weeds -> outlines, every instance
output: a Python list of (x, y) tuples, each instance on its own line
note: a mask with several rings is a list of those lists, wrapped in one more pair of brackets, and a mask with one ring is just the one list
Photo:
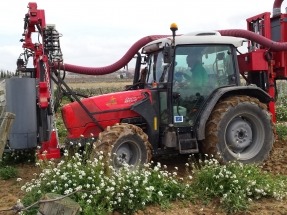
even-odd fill
[(276, 115), (277, 121), (282, 122), (287, 121), (287, 106), (283, 105), (280, 105), (276, 106)]
[(0, 160), (0, 178), (4, 180), (8, 180), (8, 179), (17, 177), (18, 173), (17, 169), (12, 165), (34, 162), (35, 160), (35, 151), (33, 150), (29, 150), (23, 151), (25, 150), (21, 150), (17, 151), (5, 152), (3, 155), (2, 160)]
[[(175, 174), (171, 174), (166, 171), (160, 169), (160, 163), (153, 168), (149, 165), (137, 169), (133, 171), (127, 166), (119, 171), (114, 170), (110, 165), (110, 175), (105, 175), (105, 165), (102, 161), (103, 155), (93, 161), (83, 159), (83, 155), (75, 152), (75, 156), (70, 159), (63, 160), (57, 164), (51, 161), (37, 163), (43, 167), (43, 172), (40, 174), (38, 179), (26, 184), (21, 188), (28, 193), (23, 200), (24, 204), (28, 205), (38, 200), (39, 196), (34, 193), (41, 194), (49, 192), (66, 195), (76, 190), (84, 190), (84, 192), (79, 192), (71, 197), (81, 205), (84, 214), (89, 214), (88, 212), (93, 210), (93, 214), (107, 214), (115, 210), (122, 213), (131, 214), (136, 211), (143, 208), (148, 204), (158, 204), (164, 206), (173, 200), (180, 199), (184, 196), (186, 185), (178, 182), (175, 177)], [(67, 150), (64, 155), (67, 159), (69, 156)], [(33, 214), (33, 212), (29, 212), (26, 214)]]
[(282, 123), (277, 123), (276, 126), (276, 132), (279, 140), (287, 140), (287, 125)]
[[(74, 194), (70, 197), (79, 203), (82, 209), (82, 214), (108, 214), (114, 211), (117, 211), (123, 214), (132, 214), (139, 209), (143, 210), (147, 205), (156, 204), (164, 208), (168, 207), (170, 202), (176, 200), (182, 200), (186, 201), (195, 200), (200, 200), (206, 202), (216, 199), (220, 199), (221, 205), (227, 212), (235, 212), (247, 210), (250, 202), (261, 198), (274, 198), (280, 200), (285, 198), (287, 190), (285, 176), (275, 176), (261, 171), (260, 167), (253, 165), (245, 165), (236, 162), (232, 162), (225, 165), (220, 165), (217, 160), (206, 157), (196, 163), (192, 162), (186, 164), (188, 174), (186, 178), (178, 178), (176, 169), (172, 172), (168, 172), (165, 167), (158, 163), (151, 163), (131, 171), (128, 165), (119, 170), (115, 170), (109, 165), (108, 175), (106, 171), (107, 167), (101, 152), (94, 160), (87, 160), (87, 153), (76, 153), (71, 157), (66, 150), (63, 159), (59, 162), (51, 161), (40, 161), (36, 164), (41, 166), (43, 170), (41, 174), (35, 179), (27, 183), (21, 188), (26, 194), (22, 201), (27, 206), (37, 201), (46, 193), (52, 192), (63, 195), (69, 194), (77, 190), (81, 191)], [(35, 209), (26, 213), (27, 214), (35, 214)]]
[(16, 178), (18, 174), (17, 169), (15, 167), (9, 166), (1, 166), (0, 169), (0, 178), (4, 180), (7, 180), (11, 178)]
[(191, 188), (194, 194), (194, 197), (202, 200), (203, 201), (211, 201), (212, 199), (219, 198), (222, 206), (227, 212), (238, 212), (247, 210), (250, 202), (262, 198), (274, 198), (278, 200), (281, 200), (286, 197), (287, 191), (287, 178), (284, 176), (275, 176), (269, 173), (263, 172), (261, 168), (253, 164), (244, 164), (237, 162), (230, 162), (224, 165), (220, 165), (217, 160), (212, 158), (210, 159), (205, 159), (201, 164), (200, 168), (194, 167), (194, 164), (190, 165), (193, 167), (193, 180), (191, 184)]
[(287, 96), (283, 94), (280, 94), (280, 95), (276, 103), (276, 117), (278, 122), (282, 122), (287, 121)]
[(13, 150), (9, 152), (5, 152), (3, 155), (2, 162), (3, 165), (11, 165), (29, 163), (34, 163), (36, 158), (35, 153), (35, 149), (29, 149), (31, 150), (26, 149), (28, 150)]

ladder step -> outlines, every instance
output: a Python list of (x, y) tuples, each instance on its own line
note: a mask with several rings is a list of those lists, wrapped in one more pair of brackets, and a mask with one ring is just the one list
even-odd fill
[(184, 154), (195, 153), (199, 152), (197, 141), (192, 135), (192, 133), (190, 130), (190, 129), (183, 132), (184, 131), (178, 133), (179, 146), (178, 146), (180, 154)]

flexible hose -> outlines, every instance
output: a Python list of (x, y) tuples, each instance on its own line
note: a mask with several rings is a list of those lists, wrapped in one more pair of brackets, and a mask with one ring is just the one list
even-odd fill
[[(137, 53), (143, 46), (152, 41), (158, 39), (170, 36), (171, 35), (153, 35), (147, 36), (139, 40), (134, 44), (132, 46), (121, 59), (114, 63), (108, 66), (102, 67), (88, 67), (80, 66), (69, 64), (64, 64), (60, 65), (60, 69), (67, 71), (80, 74), (93, 75), (103, 75), (112, 73), (120, 69), (126, 65)], [(229, 29), (225, 30), (218, 30), (222, 36), (230, 36), (244, 38), (255, 42), (262, 45), (267, 48), (273, 51), (287, 51), (287, 42), (276, 42), (250, 31), (241, 29)], [(282, 3), (283, 0), (278, 0)]]
[(275, 0), (273, 6), (273, 16), (279, 15), (281, 12), (281, 6), (284, 0)]
[(63, 64), (59, 66), (62, 70), (80, 74), (93, 75), (103, 75), (112, 73), (124, 67), (138, 52), (143, 46), (152, 41), (158, 39), (170, 36), (171, 35), (152, 35), (150, 36), (146, 36), (139, 40), (131, 46), (131, 47), (122, 58), (113, 64), (103, 67), (86, 67), (69, 64)]
[(223, 36), (231, 36), (236, 37), (245, 38), (249, 40), (253, 41), (259, 44), (265, 46), (263, 47), (268, 48), (273, 51), (287, 51), (287, 43), (285, 42), (276, 42), (272, 40), (266, 38), (253, 32), (247, 30), (237, 29), (228, 29), (226, 30), (219, 30), (220, 34)]
[(281, 6), (284, 0), (275, 0), (273, 6), (273, 8), (281, 8)]

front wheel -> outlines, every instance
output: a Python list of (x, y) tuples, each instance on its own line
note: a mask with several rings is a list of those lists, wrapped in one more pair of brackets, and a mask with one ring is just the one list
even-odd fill
[(100, 134), (97, 140), (94, 144), (93, 151), (91, 155), (93, 159), (100, 150), (108, 162), (114, 169), (118, 169), (126, 165), (133, 167), (137, 167), (143, 164), (150, 162), (151, 158), (151, 145), (148, 141), (148, 138), (141, 128), (131, 124), (121, 124), (117, 124), (108, 128)]
[(206, 138), (203, 142), (203, 153), (212, 154), (218, 157), (219, 156), (223, 162), (237, 160), (243, 163), (260, 163), (267, 159), (272, 148), (274, 140), (274, 126), (265, 104), (261, 103), (258, 99), (247, 96), (232, 96), (234, 97), (229, 97), (221, 101), (217, 104), (212, 112), (206, 125)]

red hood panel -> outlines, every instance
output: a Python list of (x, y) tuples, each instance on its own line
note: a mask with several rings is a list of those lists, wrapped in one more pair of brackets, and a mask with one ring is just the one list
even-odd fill
[[(83, 104), (92, 114), (103, 128), (109, 125), (113, 125), (118, 122), (124, 118), (131, 118), (139, 115), (130, 109), (132, 105), (144, 99), (146, 93), (150, 94), (149, 90), (145, 89), (143, 90), (124, 91), (122, 92), (112, 93), (103, 95), (86, 98), (81, 100)], [(91, 133), (97, 135), (100, 131), (88, 115), (83, 109), (78, 102), (74, 102), (64, 106), (62, 109), (62, 114), (64, 122), (69, 133), (69, 138), (76, 138), (81, 135), (87, 136)]]
[(122, 108), (128, 108), (135, 103), (145, 98), (144, 93), (149, 91), (147, 90), (135, 90), (133, 91), (126, 91), (108, 94), (92, 97), (87, 99), (92, 99), (94, 103), (99, 109), (101, 111), (112, 110)]

